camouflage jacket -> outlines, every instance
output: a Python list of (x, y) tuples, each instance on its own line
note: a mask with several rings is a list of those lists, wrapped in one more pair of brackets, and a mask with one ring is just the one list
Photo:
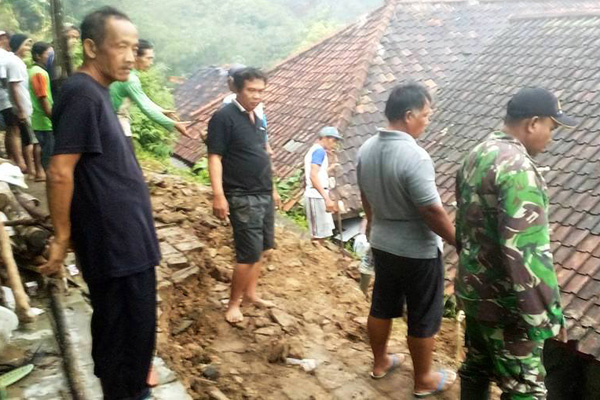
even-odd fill
[(458, 172), (456, 182), (456, 195), (458, 207), (456, 222), (457, 238), (462, 248), (460, 253), (458, 271), (455, 285), (457, 298), (466, 314), (478, 320), (526, 331), (531, 340), (542, 340), (557, 335), (564, 322), (560, 300), (560, 295), (550, 247), (547, 188), (544, 179), (520, 142), (505, 133), (496, 132), (469, 153)]

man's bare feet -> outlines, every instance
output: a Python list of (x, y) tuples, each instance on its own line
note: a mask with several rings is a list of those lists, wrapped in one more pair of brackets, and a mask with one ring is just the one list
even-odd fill
[(229, 323), (234, 324), (238, 323), (243, 322), (244, 317), (240, 309), (239, 303), (238, 305), (232, 305), (230, 304), (226, 312), (225, 317), (225, 318)]
[(159, 384), (159, 378), (158, 374), (154, 368), (152, 364), (151, 366), (148, 374), (147, 381), (147, 385), (152, 388), (158, 386)]
[(275, 303), (271, 302), (271, 301), (256, 297), (257, 298), (244, 297), (243, 302), (245, 304), (251, 304), (257, 307), (258, 308), (272, 308), (276, 307)]

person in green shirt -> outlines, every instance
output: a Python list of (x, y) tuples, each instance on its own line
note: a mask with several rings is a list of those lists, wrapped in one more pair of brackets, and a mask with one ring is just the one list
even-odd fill
[[(49, 163), (54, 147), (54, 140), (51, 117), (52, 113), (53, 99), (50, 78), (46, 68), (48, 58), (53, 54), (53, 48), (49, 43), (41, 42), (36, 42), (32, 48), (32, 56), (34, 64), (29, 70), (29, 86), (30, 96), (32, 101), (33, 111), (31, 119), (32, 127), (39, 144), (35, 149), (37, 155), (36, 160), (40, 159), (43, 167), (42, 174), (49, 167)], [(45, 180), (45, 176), (38, 176), (36, 180)]]
[(154, 53), (153, 44), (140, 38), (137, 53), (135, 67), (131, 72), (128, 80), (124, 82), (116, 82), (110, 85), (110, 94), (114, 109), (117, 113), (125, 134), (128, 138), (132, 138), (129, 110), (132, 100), (146, 116), (169, 131), (175, 129), (182, 134), (188, 136), (187, 131), (184, 123), (174, 120), (175, 115), (174, 111), (164, 109), (157, 105), (144, 93), (139, 76), (139, 71), (146, 71), (154, 64)]
[(554, 337), (566, 342), (566, 332), (559, 291), (550, 244), (548, 213), (549, 201), (546, 184), (532, 157), (542, 152), (552, 138), (552, 131), (559, 126), (574, 127), (576, 122), (564, 114), (556, 97), (547, 90), (539, 88), (521, 89), (509, 102), (503, 130), (494, 133), (468, 153), (457, 174), (456, 185), (457, 206), (456, 231), (459, 259), (455, 290), (459, 302), (466, 315), (465, 339), (468, 356), (460, 369), (462, 400), (488, 400), (490, 381), (496, 382), (503, 393), (502, 399), (541, 400), (546, 398), (542, 354), (545, 340)]

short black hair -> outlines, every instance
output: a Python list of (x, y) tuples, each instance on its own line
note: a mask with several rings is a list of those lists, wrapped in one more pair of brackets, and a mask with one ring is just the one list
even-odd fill
[(416, 82), (410, 82), (394, 87), (387, 101), (385, 109), (385, 115), (389, 122), (403, 121), (409, 111), (416, 110), (422, 110), (425, 106), (427, 102), (431, 103), (432, 98), (426, 87)]
[(143, 56), (146, 50), (153, 49), (154, 45), (149, 41), (144, 39), (139, 39), (137, 55), (139, 57)]
[(53, 47), (49, 43), (40, 41), (33, 44), (32, 49), (32, 57), (35, 62), (40, 56), (42, 56), (49, 48)]
[(84, 19), (81, 25), (81, 38), (82, 42), (87, 39), (91, 39), (98, 45), (102, 44), (106, 35), (106, 21), (110, 18), (114, 18), (122, 20), (130, 21), (129, 17), (122, 12), (112, 7), (105, 6), (87, 15)]
[(251, 67), (246, 67), (234, 73), (233, 77), (233, 81), (234, 85), (237, 90), (242, 90), (246, 81), (254, 80), (256, 79), (263, 80), (267, 84), (267, 78), (266, 74), (257, 68)]

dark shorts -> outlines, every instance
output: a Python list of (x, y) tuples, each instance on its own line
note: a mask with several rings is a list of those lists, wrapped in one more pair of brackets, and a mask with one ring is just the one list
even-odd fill
[(438, 257), (433, 259), (417, 259), (402, 257), (372, 248), (375, 267), (375, 279), (370, 316), (381, 319), (394, 319), (402, 316), (405, 300), (408, 313), (408, 335), (417, 338), (429, 338), (436, 334), (440, 329), (443, 312), (444, 272), (441, 253), (438, 252)]
[(22, 145), (22, 147), (31, 145), (38, 144), (38, 141), (31, 126), (29, 121), (19, 121), (19, 127)]
[(19, 124), (19, 120), (15, 114), (14, 115), (13, 110), (12, 108), (8, 108), (1, 111), (0, 112), (4, 121), (4, 124), (8, 127), (18, 126)]
[(42, 154), (41, 161), (43, 168), (47, 170), (49, 166), (50, 158), (52, 156), (54, 148), (54, 135), (52, 131), (34, 131), (36, 138), (40, 145)]
[(243, 195), (227, 196), (229, 204), (230, 216), (229, 216), (233, 229), (236, 254), (236, 261), (240, 264), (252, 264), (259, 261), (264, 251), (274, 248), (274, 204), (272, 195), (268, 194), (260, 195)]

